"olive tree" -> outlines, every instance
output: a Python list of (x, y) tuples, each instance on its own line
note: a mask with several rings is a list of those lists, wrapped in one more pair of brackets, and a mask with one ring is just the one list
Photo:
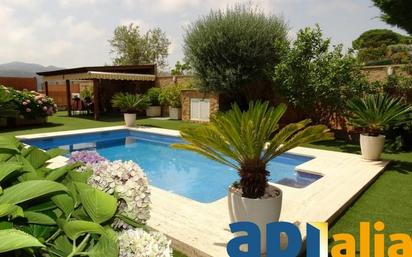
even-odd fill
[(199, 79), (201, 89), (208, 91), (215, 91), (227, 94), (244, 103), (262, 96), (255, 94), (259, 91), (257, 88), (261, 82), (270, 80), (275, 65), (280, 62), (282, 55), (282, 46), (287, 40), (287, 26), (283, 19), (274, 15), (266, 15), (258, 8), (242, 5), (236, 5), (225, 10), (213, 10), (207, 15), (201, 18), (192, 24), (186, 29), (184, 50), (186, 59)]

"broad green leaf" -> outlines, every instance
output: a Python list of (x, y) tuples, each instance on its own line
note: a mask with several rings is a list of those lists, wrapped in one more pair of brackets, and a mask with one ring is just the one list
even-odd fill
[(77, 188), (80, 196), (81, 201), (85, 210), (92, 220), (97, 223), (102, 223), (112, 218), (116, 212), (117, 206), (117, 202), (116, 198), (102, 191), (96, 189), (86, 184), (82, 183), (76, 183)]
[(27, 211), (24, 212), (24, 217), (26, 218), (28, 223), (44, 225), (55, 225), (56, 223), (54, 219), (47, 215), (39, 212)]
[[(54, 252), (58, 253), (61, 256), (68, 256), (72, 251), (73, 247), (66, 235), (60, 235), (54, 242), (53, 246), (52, 247)], [(102, 256), (104, 256), (103, 254)]]
[(50, 158), (48, 154), (42, 150), (35, 148), (26, 156), (26, 158), (35, 169), (39, 168), (45, 165), (46, 163)]
[(41, 180), (32, 180), (30, 181), (25, 181), (10, 187), (4, 190), (3, 195), (0, 196), (0, 204), (6, 203), (15, 204), (21, 203), (44, 195), (56, 192), (63, 191), (67, 191), (67, 188), (63, 185), (59, 183), (53, 181)]
[(24, 216), (23, 209), (19, 206), (12, 204), (0, 204), (0, 217), (9, 216), (10, 216), (13, 218), (19, 217), (23, 217)]
[(59, 168), (51, 170), (47, 176), (46, 177), (47, 180), (50, 180), (55, 181), (63, 176), (67, 174), (68, 170), (68, 167), (66, 166), (64, 166)]
[(56, 227), (54, 226), (46, 225), (32, 224), (28, 224), (19, 228), (21, 229), (21, 230), (33, 236), (39, 240), (41, 242), (43, 242), (48, 238), (56, 231)]
[(61, 194), (60, 194), (52, 196), (52, 201), (63, 211), (66, 216), (69, 216), (73, 211), (75, 206), (73, 205), (75, 204), (73, 198), (67, 194), (65, 193)]
[(44, 247), (44, 245), (39, 242), (36, 238), (22, 231), (14, 229), (7, 229), (3, 230), (0, 230), (0, 253), (8, 252), (14, 250), (31, 247)]
[(92, 220), (88, 215), (84, 209), (82, 205), (81, 207), (77, 208), (72, 214), (72, 216), (76, 218), (77, 219), (89, 221), (93, 221)]
[(67, 150), (66, 150), (59, 148), (53, 148), (55, 149), (50, 149), (45, 152), (50, 156), (48, 157), (53, 158), (58, 156), (63, 155), (67, 153)]
[(10, 150), (15, 153), (21, 152), (19, 148), (20, 144), (18, 140), (15, 137), (11, 136), (0, 136), (0, 149)]
[(85, 233), (91, 233), (95, 234), (106, 235), (106, 232), (104, 228), (100, 225), (96, 223), (87, 221), (75, 220), (76, 221), (71, 221), (67, 222), (63, 225), (63, 229), (66, 235), (72, 240), (74, 240), (81, 235)]
[(88, 180), (91, 175), (92, 175), (93, 171), (91, 169), (84, 172), (78, 172), (74, 170), (70, 170), (68, 171), (68, 175), (73, 182), (76, 182), (87, 183)]
[(55, 209), (56, 207), (56, 206), (53, 201), (49, 201), (34, 205), (33, 205), (25, 209), (27, 211), (31, 211), (42, 212)]
[(20, 170), (22, 167), (22, 165), (16, 162), (7, 162), (9, 163), (4, 163), (0, 164), (0, 182), (5, 178), (14, 172)]
[(106, 235), (101, 236), (99, 240), (95, 246), (90, 250), (88, 256), (93, 257), (98, 257), (102, 256), (109, 257), (117, 257), (119, 253), (119, 247), (117, 238), (117, 234), (114, 230), (109, 227), (105, 227)]

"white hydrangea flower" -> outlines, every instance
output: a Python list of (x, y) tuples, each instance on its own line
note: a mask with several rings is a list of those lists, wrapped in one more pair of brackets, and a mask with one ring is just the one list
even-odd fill
[[(119, 213), (139, 223), (145, 224), (150, 217), (150, 190), (148, 184), (148, 180), (142, 169), (137, 164), (132, 161), (116, 161), (112, 162), (106, 161), (92, 164), (93, 174), (89, 179), (88, 183), (97, 188), (103, 191), (116, 196), (119, 201)], [(113, 226), (116, 228), (128, 228), (131, 227), (118, 219), (115, 219)]]
[(129, 229), (123, 231), (119, 233), (119, 245), (120, 249), (119, 253), (119, 257), (172, 257), (173, 251), (171, 247), (171, 241), (164, 235), (158, 232), (147, 232), (142, 229)]

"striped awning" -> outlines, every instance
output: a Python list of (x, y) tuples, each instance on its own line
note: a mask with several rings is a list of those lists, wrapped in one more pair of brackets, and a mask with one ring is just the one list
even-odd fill
[(87, 71), (89, 72), (66, 74), (60, 75), (44, 76), (44, 81), (59, 80), (88, 80), (99, 79), (116, 80), (139, 81), (155, 81), (156, 78), (155, 75), (145, 74), (125, 73), (109, 72), (91, 71)]

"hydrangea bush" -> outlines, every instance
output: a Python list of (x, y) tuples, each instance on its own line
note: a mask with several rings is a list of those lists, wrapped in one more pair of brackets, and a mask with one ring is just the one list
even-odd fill
[(107, 161), (107, 159), (98, 154), (96, 151), (74, 151), (73, 153), (72, 151), (70, 158), (68, 162), (70, 163), (81, 162), (86, 165), (89, 166), (103, 161)]
[(171, 241), (166, 238), (163, 234), (156, 232), (147, 232), (142, 229), (128, 229), (121, 232), (119, 236), (119, 245), (120, 249), (119, 253), (119, 257), (172, 257)]
[[(150, 191), (148, 185), (148, 180), (143, 171), (137, 164), (132, 161), (116, 161), (112, 162), (104, 161), (92, 165), (93, 174), (89, 179), (89, 183), (95, 187), (110, 194), (114, 194), (119, 200), (119, 214), (123, 215), (132, 220), (139, 223), (145, 224), (150, 217)], [(114, 226), (117, 227), (129, 228), (130, 226), (116, 218)]]
[(29, 91), (25, 90), (21, 91), (10, 88), (8, 88), (13, 98), (13, 101), (21, 118), (32, 119), (50, 116), (57, 112), (57, 106), (52, 98), (46, 96), (34, 91)]

